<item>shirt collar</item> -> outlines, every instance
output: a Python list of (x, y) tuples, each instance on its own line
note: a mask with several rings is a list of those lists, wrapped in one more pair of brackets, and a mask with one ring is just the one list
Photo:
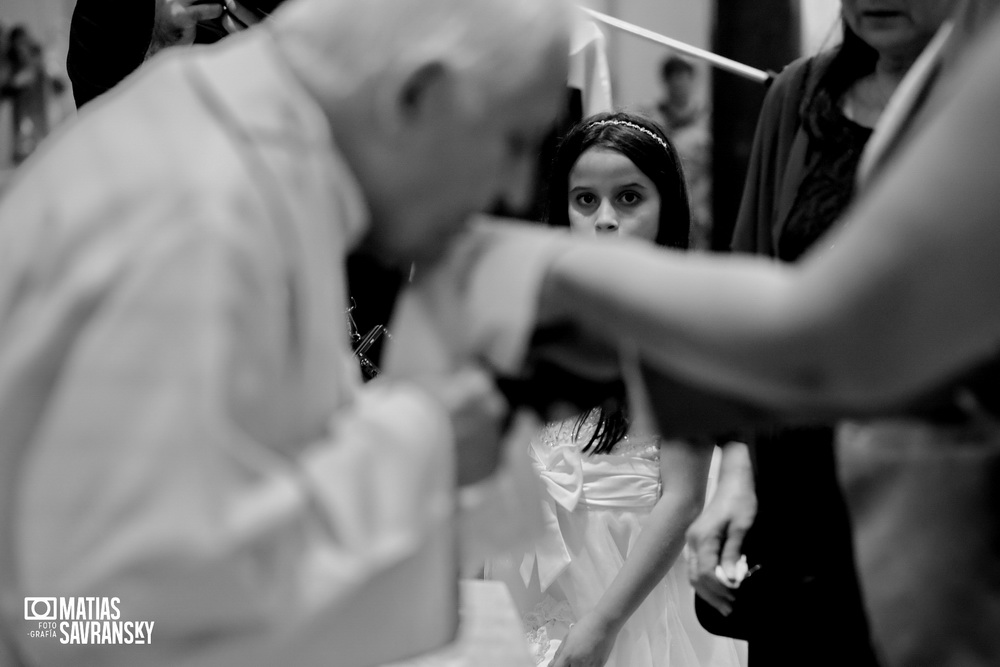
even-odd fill
[(319, 103), (304, 87), (286, 64), (268, 30), (259, 26), (243, 33), (229, 37), (217, 44), (203, 48), (197, 62), (208, 73), (215, 93), (241, 131), (258, 143), (280, 143), (300, 152), (320, 152), (323, 163), (327, 165), (331, 191), (336, 193), (343, 212), (338, 221), (349, 248), (355, 248), (367, 230), (370, 219), (370, 211), (359, 183), (338, 149), (331, 132), (328, 118)]

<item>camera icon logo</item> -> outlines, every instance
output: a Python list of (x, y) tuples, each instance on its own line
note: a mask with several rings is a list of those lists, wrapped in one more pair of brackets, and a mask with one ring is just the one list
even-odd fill
[(58, 611), (57, 600), (55, 597), (24, 597), (24, 619), (31, 621), (48, 621), (57, 620)]

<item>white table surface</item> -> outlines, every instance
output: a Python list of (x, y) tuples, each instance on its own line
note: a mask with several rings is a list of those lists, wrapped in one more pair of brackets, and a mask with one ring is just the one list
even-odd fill
[(456, 642), (442, 649), (411, 660), (393, 663), (389, 667), (534, 667), (534, 661), (530, 655), (520, 617), (505, 585), (500, 581), (462, 580), (460, 584), (460, 626)]

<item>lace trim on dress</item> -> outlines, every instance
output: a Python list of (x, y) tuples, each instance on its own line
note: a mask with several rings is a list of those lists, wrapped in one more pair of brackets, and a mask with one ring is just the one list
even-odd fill
[(566, 601), (559, 601), (548, 595), (543, 600), (537, 604), (532, 611), (524, 615), (522, 619), (530, 651), (536, 665), (543, 664), (552, 657), (555, 649), (565, 637), (570, 627), (576, 620), (569, 605)]

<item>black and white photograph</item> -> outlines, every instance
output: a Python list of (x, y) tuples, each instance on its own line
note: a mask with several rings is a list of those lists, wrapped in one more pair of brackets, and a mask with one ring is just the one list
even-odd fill
[(1000, 0), (0, 0), (0, 667), (1000, 667)]

